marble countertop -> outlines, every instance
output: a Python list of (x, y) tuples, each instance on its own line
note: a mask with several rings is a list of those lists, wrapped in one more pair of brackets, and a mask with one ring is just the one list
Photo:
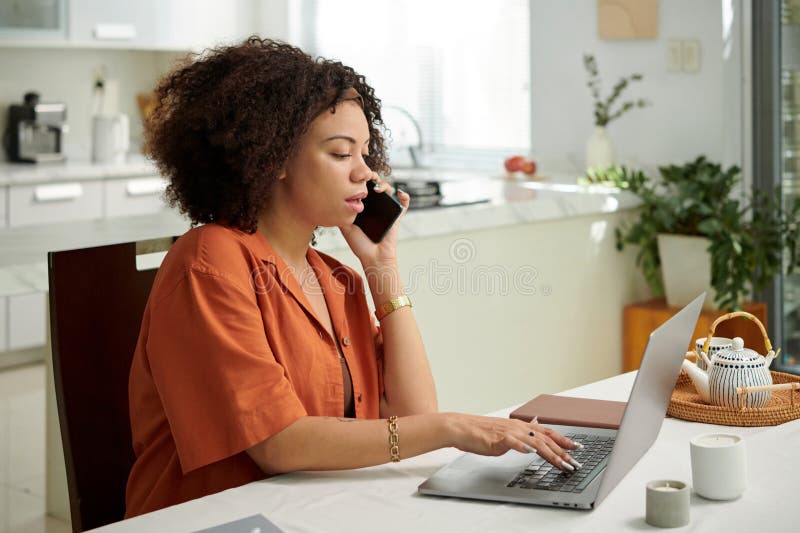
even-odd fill
[(0, 162), (0, 186), (13, 185), (32, 185), (52, 182), (134, 177), (141, 176), (152, 176), (158, 174), (154, 164), (141, 155), (133, 154), (128, 156), (124, 163), (116, 164), (100, 164), (85, 160), (70, 159), (61, 163), (51, 163), (33, 164)]
[[(638, 202), (631, 193), (603, 187), (584, 188), (578, 185), (546, 181), (530, 182), (468, 177), (451, 184), (455, 191), (450, 197), (466, 200), (480, 198), (488, 201), (471, 205), (411, 210), (400, 221), (399, 241), (529, 223), (558, 220), (581, 216), (596, 216), (638, 207)], [(183, 234), (190, 226), (189, 222), (174, 211), (165, 209), (160, 214), (0, 229), (0, 296), (45, 291), (47, 287), (46, 254), (50, 251), (87, 247)], [(346, 248), (346, 243), (337, 228), (322, 228), (318, 234), (318, 250), (329, 251)]]
[[(453, 201), (473, 201), (479, 198), (486, 198), (486, 202), (449, 207), (410, 209), (401, 221), (398, 240), (430, 237), (512, 225), (604, 214), (638, 207), (639, 201), (629, 192), (606, 187), (585, 188), (576, 184), (569, 184), (546, 181), (516, 181), (482, 178), (450, 183), (453, 189), (459, 188), (459, 192), (449, 195)], [(346, 243), (337, 228), (322, 228), (318, 236), (318, 247), (324, 251), (346, 248)], [(448, 189), (444, 184), (442, 188), (446, 198)]]

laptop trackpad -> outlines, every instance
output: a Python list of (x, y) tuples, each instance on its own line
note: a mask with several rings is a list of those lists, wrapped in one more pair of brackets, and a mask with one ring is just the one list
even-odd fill
[(505, 485), (515, 478), (519, 472), (532, 462), (543, 463), (544, 459), (534, 454), (523, 454), (512, 450), (501, 456), (495, 457), (489, 457), (466, 453), (438, 472), (435, 477), (452, 481), (468, 477), (480, 479), (484, 482), (495, 481)]

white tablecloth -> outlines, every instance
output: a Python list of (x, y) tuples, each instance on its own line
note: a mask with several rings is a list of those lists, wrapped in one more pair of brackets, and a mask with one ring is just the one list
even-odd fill
[[(397, 463), (351, 471), (287, 474), (233, 489), (107, 526), (96, 531), (115, 532), (193, 531), (260, 513), (284, 530), (294, 532), (429, 532), (546, 531), (593, 533), (604, 532), (656, 530), (644, 522), (646, 481), (668, 478), (691, 482), (689, 439), (698, 434), (721, 431), (745, 436), (750, 472), (748, 490), (739, 500), (728, 502), (711, 502), (692, 494), (690, 525), (673, 531), (725, 532), (758, 531), (773, 533), (798, 531), (796, 501), (800, 495), (798, 484), (800, 469), (800, 420), (770, 428), (744, 428), (706, 425), (667, 418), (653, 447), (595, 511), (585, 511), (424, 496), (417, 494), (418, 485), (462, 452), (452, 449), (443, 449)], [(567, 391), (563, 395), (626, 401), (635, 376), (633, 372)], [(494, 414), (507, 416), (509, 409)]]

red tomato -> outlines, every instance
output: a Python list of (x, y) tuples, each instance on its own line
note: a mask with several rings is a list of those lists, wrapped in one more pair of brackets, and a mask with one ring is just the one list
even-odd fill
[(504, 163), (505, 169), (509, 172), (516, 172), (522, 170), (525, 160), (522, 156), (516, 155), (506, 159)]
[(537, 165), (535, 161), (531, 160), (526, 160), (523, 164), (521, 169), (524, 174), (531, 175), (535, 175), (537, 169)]

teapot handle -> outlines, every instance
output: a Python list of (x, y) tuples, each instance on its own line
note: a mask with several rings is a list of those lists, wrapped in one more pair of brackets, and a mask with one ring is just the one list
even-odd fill
[(762, 334), (767, 352), (769, 352), (773, 349), (764, 326), (758, 318), (750, 313), (743, 311), (734, 312), (725, 314), (717, 318), (712, 324), (709, 329), (702, 351), (707, 353), (710, 345), (711, 339), (718, 324), (726, 320), (738, 317), (746, 318), (756, 323)]

